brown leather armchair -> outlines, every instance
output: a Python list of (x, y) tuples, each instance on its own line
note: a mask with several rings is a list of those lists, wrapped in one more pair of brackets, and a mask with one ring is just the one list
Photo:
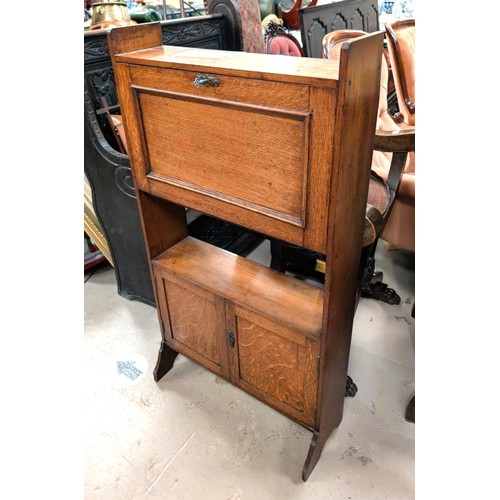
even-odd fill
[[(415, 127), (415, 19), (407, 19), (390, 24), (386, 24), (386, 37), (399, 109), (404, 118), (404, 123), (398, 127), (402, 128)], [(415, 157), (413, 152), (409, 158), (394, 207), (393, 211), (382, 236), (384, 240), (397, 246), (415, 252)], [(380, 158), (375, 167), (379, 173), (387, 169), (387, 162)]]
[[(413, 150), (408, 156), (396, 195), (382, 232), (380, 238), (393, 245), (411, 251), (415, 251), (415, 154)], [(414, 128), (404, 125), (398, 125), (389, 112), (387, 104), (389, 77), (389, 71), (386, 59), (382, 56), (381, 67), (381, 78), (378, 115), (376, 130), (397, 135), (406, 129), (414, 131)], [(331, 59), (337, 57), (337, 52), (341, 42), (346, 39), (365, 35), (368, 33), (357, 30), (338, 30), (325, 35), (323, 42), (323, 57)], [(374, 149), (372, 164), (372, 171), (379, 175), (385, 180), (389, 180), (393, 153)]]
[[(391, 304), (399, 304), (400, 298), (394, 291), (379, 281), (372, 282), (375, 250), (378, 240), (384, 232), (392, 215), (397, 193), (398, 193), (409, 151), (414, 151), (414, 130), (401, 130), (392, 119), (387, 110), (388, 65), (384, 55), (381, 61), (382, 66), (378, 119), (374, 145), (374, 165), (369, 186), (363, 243), (362, 258), (360, 265), (360, 294), (364, 297), (375, 298)], [(271, 240), (271, 267), (282, 272), (289, 270), (323, 281), (325, 268), (324, 256), (297, 247)], [(323, 58), (338, 59), (344, 41), (368, 34), (357, 30), (337, 30), (326, 35), (323, 42)]]

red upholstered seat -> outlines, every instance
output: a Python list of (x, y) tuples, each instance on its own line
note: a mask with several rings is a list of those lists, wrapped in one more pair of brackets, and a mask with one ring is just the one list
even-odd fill
[(275, 55), (283, 55), (300, 57), (304, 57), (304, 53), (298, 40), (292, 35), (281, 25), (270, 19), (264, 31), (265, 47), (265, 53)]
[(286, 55), (300, 57), (302, 56), (297, 46), (293, 41), (286, 37), (282, 36), (276, 36), (271, 39), (269, 45), (268, 53), (276, 55)]

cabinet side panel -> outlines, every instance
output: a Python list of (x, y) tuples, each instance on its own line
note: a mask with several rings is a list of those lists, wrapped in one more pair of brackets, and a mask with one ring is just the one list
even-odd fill
[(327, 229), (327, 218), (332, 170), (332, 155), (333, 147), (332, 132), (334, 125), (334, 113), (337, 94), (335, 89), (312, 87), (310, 94), (310, 106), (311, 114), (314, 118), (311, 122), (311, 131), (309, 157), (309, 166), (310, 170), (308, 181), (306, 197), (307, 201), (307, 225), (304, 235), (303, 247), (322, 253), (326, 253)]
[(323, 319), (324, 342), (321, 355), (322, 370), (318, 417), (322, 439), (341, 423), (353, 322), (359, 285), (359, 271), (365, 215), (379, 97), (383, 32), (357, 38), (342, 45), (340, 60), (340, 72), (339, 101), (336, 107), (332, 178), (329, 211), (325, 282), (325, 305)]

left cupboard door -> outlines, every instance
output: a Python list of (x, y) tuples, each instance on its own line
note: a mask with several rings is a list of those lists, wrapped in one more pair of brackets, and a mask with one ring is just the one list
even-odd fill
[(216, 374), (224, 378), (229, 379), (228, 354), (226, 341), (224, 302), (222, 298), (207, 290), (177, 276), (162, 277), (157, 275), (156, 279), (160, 312), (163, 325), (165, 340), (170, 347), (189, 358), (201, 364)]

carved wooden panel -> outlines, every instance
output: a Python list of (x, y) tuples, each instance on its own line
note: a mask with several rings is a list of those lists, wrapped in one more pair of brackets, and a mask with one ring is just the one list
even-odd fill
[(301, 35), (305, 54), (309, 57), (322, 58), (322, 41), (325, 35), (332, 31), (343, 29), (350, 29), (361, 30), (370, 33), (379, 30), (378, 5), (377, 1), (373, 0), (343, 0), (309, 8), (299, 10)]

